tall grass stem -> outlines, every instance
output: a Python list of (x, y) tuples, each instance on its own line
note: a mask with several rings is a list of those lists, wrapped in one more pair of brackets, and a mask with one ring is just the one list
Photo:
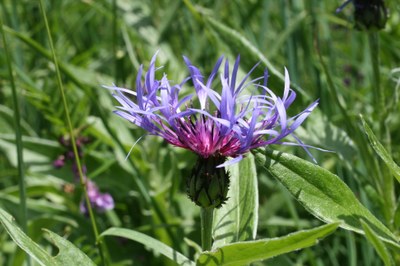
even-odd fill
[[(22, 51), (19, 43), (16, 43), (15, 46), (11, 52), (12, 53), (15, 60), (15, 62), (18, 67), (22, 67), (23, 63)], [(16, 4), (12, 4), (12, 16), (10, 17), (13, 28), (18, 31), (20, 28), (19, 17), (17, 11), (17, 6)]]
[(381, 87), (380, 81), (379, 52), (379, 32), (368, 32), (369, 47), (372, 67), (372, 75), (373, 87), (372, 89), (374, 94), (375, 114), (377, 114), (379, 121), (384, 122), (384, 121), (380, 120), (383, 118), (383, 120), (386, 113), (385, 102), (385, 96), (384, 92)]
[(96, 241), (96, 245), (98, 248), (102, 263), (102, 265), (105, 265), (105, 261), (102, 243), (100, 239), (93, 211), (88, 194), (86, 178), (84, 177), (79, 156), (75, 138), (70, 117), (69, 110), (61, 78), (61, 74), (58, 66), (58, 62), (54, 47), (48, 22), (44, 6), (43, 0), (39, 0), (40, 5), (40, 9), (42, 14), (46, 29), (49, 41), (50, 49), (52, 53), (52, 57), (55, 67), (57, 78), (57, 82), (61, 95), (69, 132), (70, 137), (74, 155), (78, 171), (81, 184), (83, 187), (85, 199), (88, 211), (92, 226), (93, 231)]
[[(296, 83), (298, 82), (297, 75), (296, 58), (295, 57), (296, 53), (295, 48), (295, 44), (294, 35), (292, 34), (287, 38), (286, 43), (286, 47), (289, 70), (291, 74), (291, 81), (295, 82)], [(289, 26), (290, 22), (291, 14), (291, 4), (289, 0), (286, 0), (282, 6), (281, 4), (281, 13), (283, 21), (282, 20), (283, 24), (284, 29), (285, 29)]]
[[(23, 151), (23, 147), (21, 125), (21, 120), (19, 108), (19, 103), (15, 83), (9, 48), (8, 45), (3, 28), (3, 23), (1, 15), (0, 17), (0, 27), (4, 48), (5, 52), (5, 56), (8, 69), (11, 87), (12, 93), (12, 98), (14, 109), (14, 116), (15, 130), (16, 142), (18, 177), (19, 188), (20, 208), (20, 213), (19, 222), (22, 229), (27, 234), (27, 206), (26, 204), (27, 200), (26, 191), (24, 170)], [(31, 261), (30, 256), (26, 263), (31, 266)]]
[(118, 80), (118, 67), (117, 48), (117, 5), (116, 0), (113, 0), (112, 5), (113, 20), (112, 23), (112, 36), (113, 34), (112, 43), (112, 47), (114, 66), (114, 76), (116, 83)]
[(386, 103), (386, 97), (384, 88), (381, 86), (380, 73), (380, 60), (379, 56), (380, 50), (379, 32), (370, 32), (368, 34), (371, 62), (372, 66), (373, 88), (375, 103), (374, 113), (378, 115), (377, 119), (379, 120), (379, 130), (382, 131), (380, 135), (383, 144), (388, 151), (391, 152), (390, 137), (390, 133), (387, 124), (387, 117), (388, 111)]
[[(372, 68), (372, 80), (373, 78), (372, 88), (374, 96), (374, 112), (376, 115), (377, 122), (379, 126), (378, 129), (377, 134), (383, 144), (388, 151), (391, 152), (390, 137), (390, 132), (387, 125), (387, 119), (388, 111), (386, 107), (385, 92), (381, 85), (380, 76), (380, 60), (379, 55), (380, 51), (379, 38), (379, 31), (373, 31), (368, 33), (369, 46)], [(385, 201), (385, 215), (386, 219), (390, 224), (393, 219), (396, 203), (394, 188), (394, 180), (392, 175), (387, 168), (382, 165), (380, 168), (382, 173), (382, 195)]]

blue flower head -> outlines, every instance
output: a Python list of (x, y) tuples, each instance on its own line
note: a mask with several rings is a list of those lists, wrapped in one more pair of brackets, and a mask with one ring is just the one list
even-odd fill
[[(208, 182), (205, 186), (197, 177), (202, 176), (207, 179), (211, 176), (219, 176), (223, 181), (215, 183), (229, 184), (228, 176), (223, 167), (240, 161), (246, 153), (255, 148), (273, 144), (294, 144), (307, 148), (293, 133), (303, 122), (317, 105), (318, 101), (312, 103), (300, 113), (292, 117), (288, 117), (287, 110), (296, 99), (296, 93), (291, 89), (288, 71), (285, 68), (285, 78), (283, 96), (279, 97), (267, 86), (268, 73), (266, 70), (263, 77), (251, 80), (249, 78), (255, 67), (241, 80), (237, 80), (240, 58), (237, 58), (232, 69), (227, 59), (223, 64), (223, 57), (218, 59), (210, 75), (206, 78), (197, 67), (193, 65), (189, 59), (184, 56), (184, 61), (190, 74), (189, 78), (184, 79), (181, 83), (171, 84), (166, 74), (159, 80), (155, 77), (155, 69), (156, 53), (152, 59), (148, 70), (142, 80), (143, 66), (139, 69), (136, 80), (136, 86), (134, 90), (113, 86), (105, 87), (113, 91), (113, 95), (120, 105), (114, 113), (144, 129), (149, 133), (163, 138), (172, 145), (187, 149), (197, 154), (199, 158), (192, 176), (195, 180), (189, 178), (188, 183), (189, 196), (197, 203), (197, 198), (201, 198), (198, 188), (206, 187), (206, 198), (210, 206), (219, 206), (226, 198), (227, 189), (216, 189), (223, 194), (217, 201), (209, 200)], [(190, 87), (189, 79), (193, 85), (194, 89), (192, 94), (182, 96), (186, 87)], [(298, 143), (288, 143), (281, 140), (289, 135), (293, 135)], [(208, 206), (206, 202), (199, 202), (201, 206)], [(245, 93), (249, 91), (255, 93), (251, 95)], [(233, 158), (226, 162), (227, 157)]]
[[(254, 68), (238, 83), (237, 79), (240, 57), (236, 60), (231, 73), (228, 60), (225, 61), (223, 73), (218, 75), (223, 61), (223, 57), (219, 58), (212, 72), (206, 80), (197, 67), (192, 64), (188, 58), (184, 57), (194, 88), (194, 93), (184, 97), (180, 97), (184, 88), (188, 83), (188, 78), (178, 84), (170, 84), (165, 73), (161, 80), (155, 79), (155, 68), (156, 54), (151, 61), (150, 66), (142, 82), (143, 65), (140, 67), (137, 77), (135, 90), (112, 86), (107, 88), (114, 91), (113, 96), (120, 104), (115, 112), (119, 116), (144, 129), (153, 135), (160, 136), (173, 145), (190, 150), (203, 158), (216, 156), (236, 158), (235, 162), (240, 160), (251, 149), (272, 144), (287, 144), (281, 140), (292, 133), (298, 128), (317, 105), (318, 101), (314, 102), (294, 117), (288, 117), (287, 110), (296, 98), (296, 94), (290, 87), (289, 74), (285, 68), (285, 80), (283, 97), (278, 97), (267, 86), (268, 72), (266, 71), (263, 77), (248, 81), (250, 75)], [(256, 95), (244, 95), (244, 89), (250, 87), (259, 88), (263, 93)], [(198, 102), (197, 108), (192, 104), (196, 97)], [(218, 83), (213, 90), (214, 79), (218, 79)], [(307, 147), (299, 141), (298, 145)]]

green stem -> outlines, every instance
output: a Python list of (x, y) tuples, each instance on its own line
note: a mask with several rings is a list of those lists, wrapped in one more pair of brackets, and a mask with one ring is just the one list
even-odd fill
[[(381, 122), (381, 126), (384, 122), (386, 114), (385, 99), (385, 94), (380, 85), (380, 75), (379, 64), (380, 66), (379, 57), (379, 32), (368, 32), (368, 36), (370, 48), (370, 52), (372, 68), (373, 88), (374, 97), (375, 101), (375, 114), (377, 115), (377, 119)], [(385, 127), (379, 127), (379, 129), (383, 128)]]
[(214, 208), (201, 208), (201, 237), (202, 247), (203, 251), (207, 251), (211, 250), (212, 244), (212, 228), (213, 220)]
[(99, 251), (100, 257), (101, 257), (102, 265), (105, 265), (105, 260), (103, 250), (102, 243), (100, 239), (93, 211), (91, 205), (89, 197), (87, 191), (87, 186), (86, 179), (83, 174), (81, 164), (74, 134), (71, 120), (70, 118), (68, 104), (65, 96), (64, 89), (61, 79), (61, 75), (52, 39), (43, 2), (43, 0), (39, 0), (40, 7), (49, 40), (50, 49), (52, 53), (52, 57), (55, 67), (57, 78), (57, 83), (61, 94), (63, 105), (65, 112), (69, 133), (77, 166), (81, 184), (83, 187), (85, 198), (86, 203), (94, 234), (96, 241), (96, 245)]
[[(15, 60), (16, 65), (20, 68), (22, 68), (23, 62), (22, 51), (19, 43), (15, 43), (17, 44), (14, 44), (12, 53)], [(10, 16), (12, 26), (15, 30), (19, 31), (20, 27), (19, 18), (17, 11), (17, 4), (12, 4), (12, 13), (11, 18)]]
[[(380, 83), (380, 65), (379, 54), (380, 50), (379, 43), (379, 33), (376, 31), (368, 33), (368, 39), (370, 47), (370, 54), (372, 67), (373, 85), (373, 90), (375, 102), (374, 103), (374, 113), (379, 124), (377, 131), (378, 138), (381, 138), (383, 144), (390, 154), (391, 150), (390, 143), (390, 132), (387, 125), (387, 120), (388, 111), (385, 102), (385, 93)], [(394, 187), (394, 182), (393, 177), (389, 170), (381, 163), (382, 167), (380, 167), (382, 184), (381, 190), (385, 201), (385, 217), (389, 224), (391, 224), (393, 217), (396, 204), (395, 202)]]
[[(286, 48), (287, 54), (286, 54), (288, 61), (289, 68), (291, 80), (292, 81), (296, 83), (298, 82), (297, 77), (297, 72), (296, 61), (295, 54), (296, 56), (295, 47), (295, 42), (294, 35), (290, 34), (287, 39), (286, 44)], [(291, 2), (288, 0), (286, 0), (282, 6), (281, 4), (281, 14), (283, 19), (282, 23), (284, 28), (287, 28), (290, 23), (291, 15)]]
[[(11, 86), (12, 91), (12, 95), (14, 110), (14, 117), (16, 137), (16, 143), (18, 167), (18, 175), (20, 206), (20, 213), (19, 222), (24, 232), (27, 233), (27, 218), (26, 195), (26, 191), (24, 171), (23, 162), (23, 147), (20, 118), (19, 105), (15, 83), (8, 44), (5, 35), (3, 28), (3, 24), (2, 17), (0, 17), (0, 29), (3, 41), (5, 53), (6, 60), (8, 68)], [(30, 259), (28, 259), (28, 265), (31, 265)]]
[[(353, 117), (348, 114), (348, 110), (339, 97), (340, 94), (336, 86), (325, 62), (322, 57), (322, 54), (320, 49), (318, 33), (317, 28), (315, 28), (315, 40), (314, 42), (315, 46), (315, 50), (319, 59), (323, 72), (327, 76), (328, 91), (329, 97), (334, 100), (335, 106), (338, 107), (340, 112), (343, 116), (344, 125), (349, 135), (356, 144), (360, 151), (360, 155), (369, 173), (373, 176), (380, 176), (380, 168), (376, 160), (371, 160), (370, 151), (365, 143), (369, 140), (366, 139), (365, 133), (359, 130), (354, 121)], [(381, 187), (377, 179), (371, 180), (375, 183), (376, 187)]]
[(380, 61), (379, 54), (380, 50), (379, 39), (379, 32), (371, 32), (368, 34), (370, 49), (370, 54), (372, 66), (373, 74), (372, 72), (373, 80), (373, 89), (375, 101), (375, 108), (374, 112), (377, 116), (377, 118), (380, 124), (379, 125), (378, 132), (383, 144), (388, 151), (391, 152), (390, 137), (390, 132), (387, 124), (387, 120), (388, 110), (386, 107), (386, 97), (384, 89), (381, 85), (380, 78)]
[(117, 48), (117, 5), (116, 0), (113, 0), (112, 7), (113, 18), (112, 25), (112, 33), (113, 37), (112, 44), (113, 57), (114, 63), (114, 74), (115, 82), (118, 82), (118, 67)]

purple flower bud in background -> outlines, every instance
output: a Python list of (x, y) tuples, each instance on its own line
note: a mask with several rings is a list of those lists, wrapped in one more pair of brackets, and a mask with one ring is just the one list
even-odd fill
[[(92, 181), (87, 179), (86, 175), (87, 171), (86, 165), (82, 163), (81, 168), (84, 180), (86, 180), (87, 184), (87, 189), (88, 197), (92, 207), (97, 211), (102, 212), (113, 209), (114, 207), (114, 201), (112, 197), (109, 193), (101, 193), (97, 185)], [(73, 174), (75, 178), (75, 182), (80, 182), (80, 177), (73, 150), (72, 151), (71, 141), (63, 136), (59, 138), (59, 143), (68, 149), (53, 162), (53, 166), (56, 168), (62, 168), (65, 164), (66, 160), (72, 160), (71, 169)], [(79, 158), (83, 158), (83, 145), (89, 142), (91, 140), (87, 137), (80, 136), (76, 139), (76, 143), (78, 150)], [(82, 200), (79, 206), (81, 213), (87, 214), (86, 202)], [(66, 193), (72, 193), (74, 190), (71, 191), (67, 190)]]
[(73, 160), (75, 157), (74, 153), (71, 149), (71, 151), (67, 151), (66, 154), (66, 158), (70, 160)]
[[(72, 171), (77, 182), (78, 180), (79, 182), (79, 173), (75, 160), (72, 164)], [(87, 170), (86, 165), (81, 165), (82, 174), (85, 176), (86, 176)]]
[(53, 166), (58, 169), (63, 167), (65, 164), (65, 157), (64, 155), (60, 155), (53, 163)]
[[(87, 182), (87, 191), (89, 199), (90, 202), (92, 207), (96, 210), (100, 212), (102, 212), (113, 209), (114, 207), (114, 201), (112, 197), (109, 193), (100, 193), (99, 189), (93, 181), (89, 180)], [(80, 204), (80, 210), (83, 214), (87, 214), (86, 202), (83, 199)]]
[(109, 193), (102, 193), (104, 194), (100, 194), (96, 199), (95, 204), (96, 209), (101, 212), (108, 210), (110, 210), (114, 208), (114, 201), (112, 197)]
[(85, 200), (82, 200), (80, 203), (79, 208), (81, 213), (85, 215), (89, 214), (88, 213)]

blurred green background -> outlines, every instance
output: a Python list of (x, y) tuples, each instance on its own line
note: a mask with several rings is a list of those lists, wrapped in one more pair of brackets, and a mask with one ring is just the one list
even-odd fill
[[(205, 73), (210, 73), (218, 57), (225, 55), (232, 63), (237, 55), (241, 55), (240, 74), (246, 73), (258, 62), (262, 62), (251, 77), (257, 78), (267, 66), (270, 74), (268, 86), (280, 96), (283, 90), (282, 76), (286, 65), (298, 98), (288, 114), (294, 115), (317, 98), (321, 103), (296, 134), (307, 144), (331, 150), (336, 153), (312, 152), (320, 165), (339, 175), (367, 207), (398, 235), (400, 226), (400, 211), (393, 198), (399, 191), (399, 185), (388, 192), (380, 181), (383, 174), (376, 155), (370, 149), (359, 120), (360, 113), (378, 134), (383, 134), (382, 125), (388, 127), (382, 142), (391, 149), (394, 160), (400, 162), (400, 124), (398, 99), (400, 82), (400, 5), (394, 0), (385, 2), (390, 14), (385, 30), (379, 32), (380, 49), (371, 49), (368, 33), (353, 29), (353, 6), (349, 5), (338, 15), (334, 11), (343, 2), (310, 0), (260, 1), (191, 1), (66, 0), (62, 1), (46, 1), (46, 10), (61, 70), (76, 136), (86, 136), (91, 141), (83, 147), (83, 162), (87, 168), (89, 177), (97, 183), (101, 191), (111, 193), (116, 203), (114, 211), (96, 214), (100, 232), (112, 226), (131, 228), (155, 237), (191, 257), (196, 252), (192, 242), (200, 243), (199, 211), (185, 195), (185, 177), (190, 174), (196, 157), (190, 152), (172, 147), (157, 137), (145, 136), (133, 148), (129, 158), (125, 158), (132, 146), (145, 132), (112, 113), (115, 104), (109, 92), (100, 86), (114, 84), (133, 89), (138, 67), (143, 63), (146, 69), (153, 54), (159, 50), (157, 65), (163, 67), (158, 74), (168, 73), (169, 81), (180, 82), (188, 73), (181, 56), (186, 56)], [(41, 228), (45, 227), (67, 238), (99, 263), (89, 219), (80, 213), (79, 204), (82, 198), (82, 189), (75, 183), (70, 163), (60, 169), (53, 168), (53, 161), (66, 150), (57, 140), (68, 133), (45, 28), (38, 1), (0, 0), (1, 11), (6, 37), (10, 47), (21, 112), (28, 202), (28, 229), (31, 237), (52, 252), (57, 251), (43, 238)], [(258, 238), (273, 237), (322, 224), (296, 202), (280, 184), (260, 169), (259, 174), (260, 211)], [(3, 43), (0, 43), (0, 205), (19, 220), (19, 201), (13, 103)], [(364, 237), (340, 230), (313, 247), (269, 260), (267, 265), (381, 265), (381, 261)], [(171, 265), (167, 260), (136, 243), (122, 239), (106, 238), (112, 265)], [(4, 229), (0, 227), (0, 265), (23, 265), (24, 254), (10, 239)], [(385, 110), (376, 109), (371, 54), (378, 54), (381, 87), (385, 96)], [(274, 146), (272, 148), (293, 153), (304, 158), (309, 158), (301, 148)]]

